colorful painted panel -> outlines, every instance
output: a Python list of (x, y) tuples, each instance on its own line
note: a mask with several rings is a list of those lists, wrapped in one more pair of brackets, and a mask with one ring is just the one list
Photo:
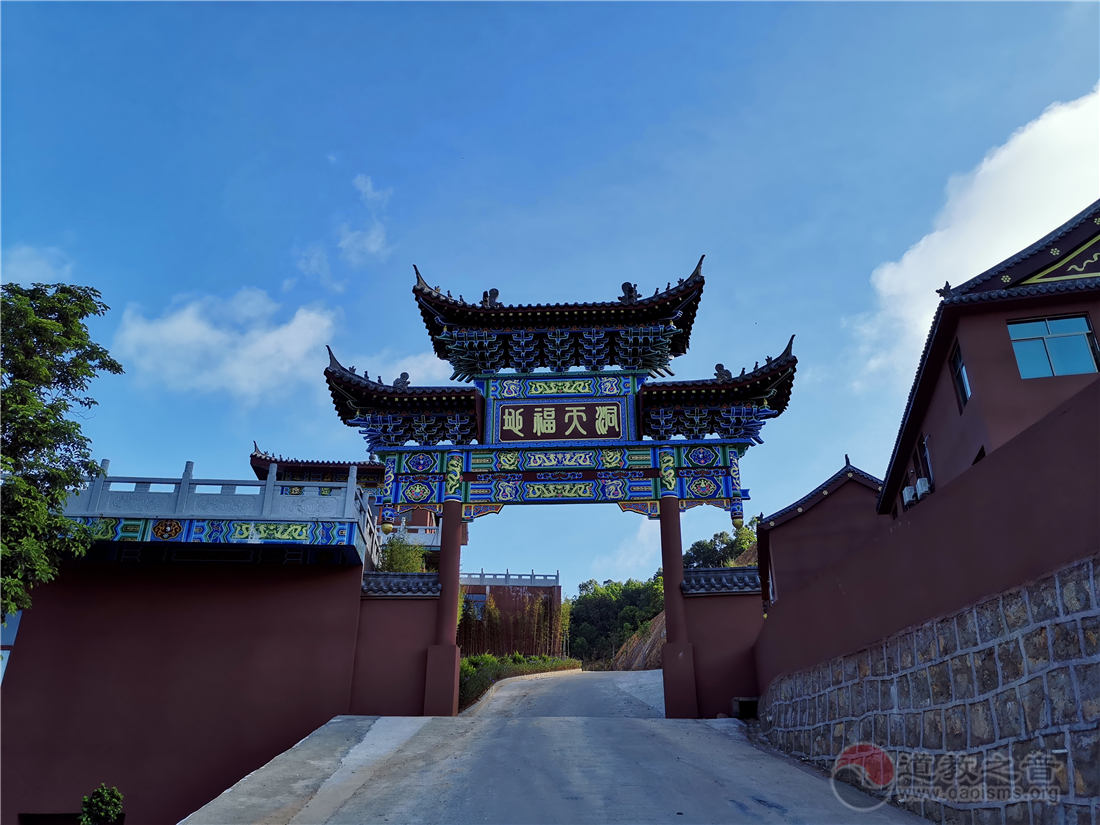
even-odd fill
[(490, 443), (513, 444), (544, 442), (563, 446), (590, 441), (628, 441), (635, 438), (634, 407), (635, 393), (648, 376), (627, 372), (612, 373), (582, 373), (559, 377), (539, 374), (480, 380), (479, 387), (487, 397), (485, 431)]
[(598, 402), (532, 402), (500, 404), (495, 440), (502, 443), (542, 441), (580, 441), (597, 440), (618, 441), (624, 438), (624, 403), (616, 400)]
[(669, 445), (540, 449), (521, 446), (457, 452), (447, 447), (403, 453), (387, 457), (386, 464), (406, 470), (392, 476), (389, 497), (383, 500), (382, 519), (396, 520), (400, 514), (418, 508), (440, 511), (444, 497), (445, 476), (436, 472), (418, 474), (410, 471), (410, 459), (424, 455), (414, 463), (426, 467), (442, 467), (445, 460), (462, 463), (454, 481), (454, 495), (463, 500), (465, 520), (496, 511), (506, 504), (593, 502), (646, 504), (655, 503), (661, 493), (658, 455), (663, 456), (662, 468), (668, 492), (680, 499), (682, 510), (705, 503), (739, 514), (742, 500), (749, 492), (740, 487), (739, 465), (740, 445), (688, 443)]
[(485, 382), (483, 390), (487, 397), (495, 400), (530, 399), (557, 396), (582, 396), (595, 397), (632, 395), (644, 381), (646, 376), (630, 373), (620, 374), (604, 374), (573, 377), (524, 376), (512, 378), (491, 379)]
[(205, 519), (137, 519), (82, 517), (75, 520), (91, 528), (93, 540), (118, 542), (137, 541), (190, 543), (266, 543), (320, 545), (350, 545), (355, 543), (356, 525), (352, 522), (320, 521), (290, 522), (275, 522)]

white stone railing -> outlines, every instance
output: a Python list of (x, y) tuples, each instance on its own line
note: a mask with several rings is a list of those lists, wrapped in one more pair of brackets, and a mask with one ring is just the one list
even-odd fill
[(536, 574), (533, 569), (530, 574), (522, 573), (512, 573), (508, 570), (503, 573), (486, 573), (483, 568), (479, 573), (461, 573), (460, 578), (460, 584), (476, 586), (524, 586), (547, 587), (560, 586), (559, 570), (554, 575), (545, 574)]
[(348, 521), (357, 523), (359, 533), (356, 542), (376, 567), (380, 560), (379, 535), (367, 493), (356, 484), (356, 465), (350, 465), (347, 482), (280, 481), (276, 479), (277, 463), (270, 463), (267, 480), (203, 479), (193, 477), (193, 462), (187, 462), (181, 478), (107, 476), (110, 461), (102, 460), (102, 473), (68, 499), (63, 513), (70, 517), (121, 517), (136, 518), (171, 517), (189, 519), (217, 518), (274, 521)]

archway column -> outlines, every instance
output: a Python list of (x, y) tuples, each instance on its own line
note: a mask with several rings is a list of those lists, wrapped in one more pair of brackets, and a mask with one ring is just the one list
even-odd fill
[(683, 579), (683, 562), (679, 499), (676, 492), (670, 453), (661, 452), (661, 494), (659, 510), (666, 631), (666, 642), (662, 649), (662, 666), (666, 718), (695, 718), (699, 717), (693, 650), (689, 640), (684, 599), (681, 587)]
[(441, 587), (437, 605), (435, 644), (428, 648), (423, 712), (425, 716), (454, 716), (458, 713), (460, 652), (456, 642), (460, 588), (460, 569), (462, 506), (461, 478), (463, 462), (461, 453), (453, 452), (448, 455), (440, 539), (439, 581)]

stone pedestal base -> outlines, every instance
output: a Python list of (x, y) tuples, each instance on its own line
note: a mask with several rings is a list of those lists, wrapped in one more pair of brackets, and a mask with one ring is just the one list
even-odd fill
[(458, 645), (435, 645), (428, 647), (423, 716), (456, 716), (458, 711), (460, 653)]
[(699, 718), (694, 665), (693, 648), (690, 643), (666, 643), (662, 648), (662, 663), (665, 709), (666, 718)]

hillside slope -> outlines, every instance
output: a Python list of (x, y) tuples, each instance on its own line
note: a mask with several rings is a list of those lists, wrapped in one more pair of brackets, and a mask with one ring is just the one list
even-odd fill
[(625, 642), (612, 659), (611, 670), (647, 670), (661, 668), (661, 650), (665, 640), (665, 615), (663, 611), (652, 618), (649, 623), (648, 631), (635, 633)]

